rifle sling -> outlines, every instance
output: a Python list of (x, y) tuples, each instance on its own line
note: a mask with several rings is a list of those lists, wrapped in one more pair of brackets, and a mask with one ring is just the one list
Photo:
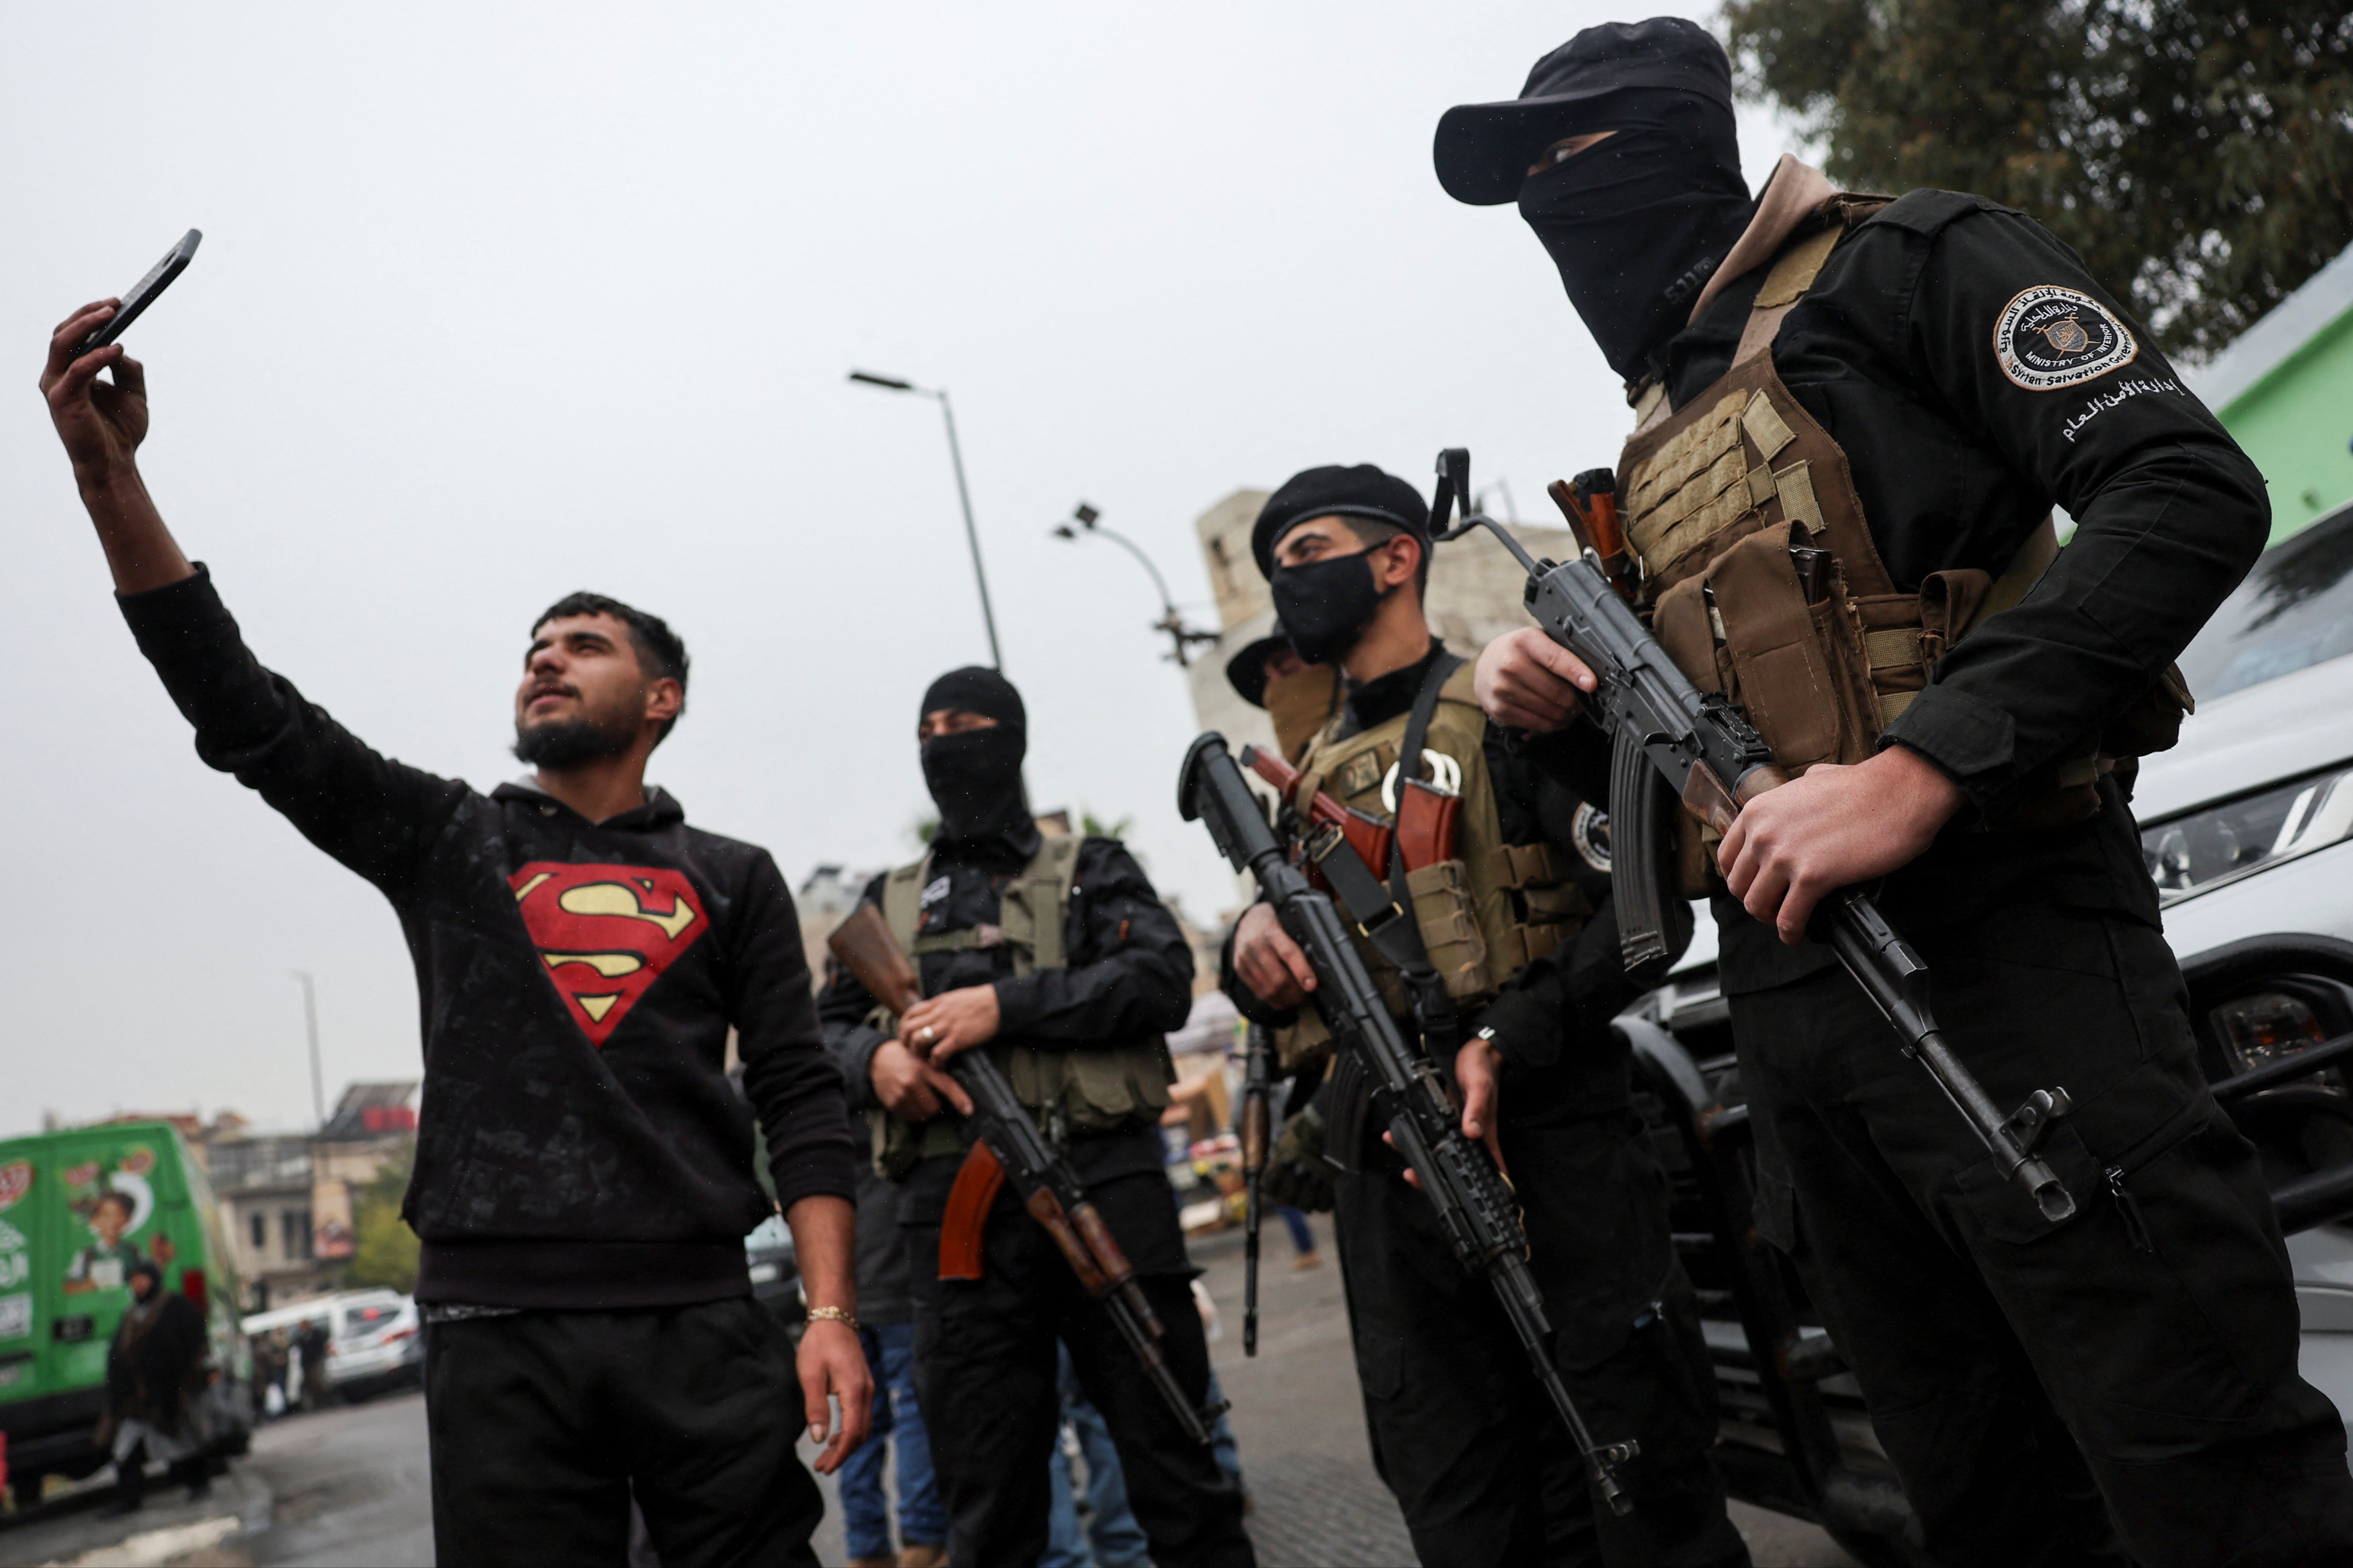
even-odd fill
[[(1327, 826), (1312, 836), (1305, 847), (1347, 915), (1406, 982), (1426, 1050), (1437, 1055), (1450, 1055), (1457, 1042), (1460, 1024), (1441, 978), (1430, 963), (1413, 909), (1401, 852), (1392, 834), (1390, 881), (1385, 886), (1338, 829)], [(1343, 1171), (1357, 1170), (1374, 1086), (1353, 1050), (1344, 1053), (1333, 1072), (1327, 1108), (1326, 1159)], [(1441, 689), (1463, 660), (1442, 651), (1426, 673), (1409, 717), (1398, 763), (1400, 798), (1406, 779), (1419, 778), (1422, 748)]]
[[(1459, 1039), (1459, 1020), (1442, 979), (1429, 962), (1414, 910), (1399, 836), (1392, 832), (1389, 871), (1390, 897), (1406, 918), (1398, 921), (1416, 958), (1412, 966), (1398, 965), (1414, 994), (1416, 1013), (1427, 1047), (1435, 1055), (1450, 1055)], [(1408, 783), (1420, 777), (1422, 753), (1431, 719), (1446, 681), (1464, 662), (1460, 657), (1441, 650), (1427, 670), (1409, 713), (1398, 763), (1398, 799), (1401, 808)]]

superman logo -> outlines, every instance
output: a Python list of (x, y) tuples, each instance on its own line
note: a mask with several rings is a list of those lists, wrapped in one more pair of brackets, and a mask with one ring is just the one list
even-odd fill
[(513, 872), (509, 880), (526, 930), (573, 1020), (599, 1048), (659, 975), (698, 940), (709, 923), (691, 882), (678, 870), (615, 865), (533, 862)]

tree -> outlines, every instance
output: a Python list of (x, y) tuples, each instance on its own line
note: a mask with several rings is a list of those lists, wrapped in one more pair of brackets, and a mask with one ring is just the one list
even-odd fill
[(353, 1195), (354, 1252), (344, 1271), (344, 1284), (349, 1288), (385, 1287), (406, 1293), (414, 1289), (419, 1262), (419, 1240), (399, 1213), (409, 1181), (414, 1156), (413, 1150), (383, 1167), (373, 1180)]
[(2223, 346), (2353, 241), (2353, 20), (2342, 0), (2267, 0), (2259, 5), (2220, 0), (1728, 0), (1724, 13), (1745, 91), (1787, 108), (1827, 150), (1826, 172), (1845, 188), (1898, 193), (1925, 184), (1973, 192), (2028, 212), (2079, 252), (2094, 276), (2125, 293), (2167, 351), (2205, 356)]

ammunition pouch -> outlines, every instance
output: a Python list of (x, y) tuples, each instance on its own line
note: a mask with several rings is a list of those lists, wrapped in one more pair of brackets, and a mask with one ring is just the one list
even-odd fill
[[(1856, 764), (1876, 752), (1882, 736), (1926, 687), (1932, 667), (1977, 624), (2020, 602), (2059, 550), (2048, 518), (1999, 576), (1973, 567), (1931, 574), (1915, 593), (1897, 592), (1876, 550), (1843, 450), (1781, 384), (1770, 356), (1773, 330), (1812, 282), (1841, 235), (1877, 208), (1870, 203), (1834, 197), (1772, 266), (1731, 371), (1670, 416), (1650, 418), (1627, 444), (1617, 484), (1627, 503), (1627, 537), (1644, 563), (1654, 631), (1680, 668), (1704, 689), (1720, 691), (1738, 704), (1772, 750), (1776, 763), (1793, 776), (1818, 763)], [(2172, 744), (2190, 701), (2176, 670), (2169, 670), (2081, 757), (2061, 764), (2020, 806), (1985, 826), (1995, 829), (2055, 826), (2084, 820), (2098, 811), (2097, 780), (2126, 759)], [(1694, 898), (1716, 889), (1714, 831), (1681, 824), (1676, 856), (1682, 892)]]

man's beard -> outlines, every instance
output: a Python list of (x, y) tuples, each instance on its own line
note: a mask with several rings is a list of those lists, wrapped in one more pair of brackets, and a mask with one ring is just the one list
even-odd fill
[(538, 768), (561, 770), (594, 762), (626, 751), (637, 736), (634, 725), (618, 724), (604, 729), (586, 717), (578, 717), (533, 726), (518, 725), (512, 753), (521, 761)]

